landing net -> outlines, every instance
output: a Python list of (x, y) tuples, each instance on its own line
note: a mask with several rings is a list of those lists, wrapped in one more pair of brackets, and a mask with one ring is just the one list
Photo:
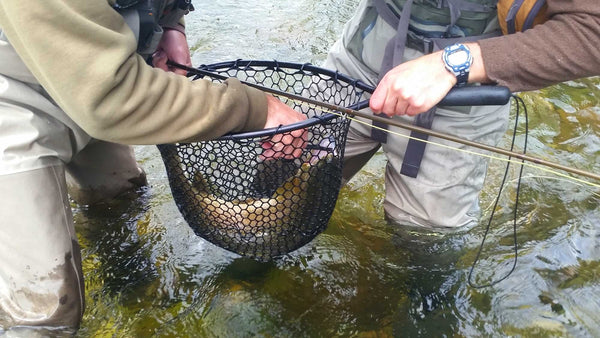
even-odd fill
[[(325, 230), (334, 208), (341, 185), (341, 173), (345, 142), (350, 120), (341, 114), (325, 113), (315, 107), (283, 97), (278, 97), (285, 103), (308, 116), (307, 120), (292, 125), (252, 132), (226, 135), (216, 140), (206, 142), (169, 144), (158, 145), (166, 167), (172, 194), (180, 212), (195, 234), (218, 246), (241, 255), (263, 261), (291, 252), (308, 243)], [(351, 107), (365, 98), (372, 88), (338, 73), (310, 65), (269, 61), (246, 61), (239, 60), (198, 67), (198, 72), (189, 72), (188, 76), (194, 81), (203, 78), (222, 83), (222, 76), (235, 77), (242, 81), (345, 107)], [(265, 158), (263, 144), (278, 134), (288, 133), (304, 128), (308, 133), (307, 146), (296, 151), (297, 158)], [(206, 71), (219, 76), (208, 76)]]

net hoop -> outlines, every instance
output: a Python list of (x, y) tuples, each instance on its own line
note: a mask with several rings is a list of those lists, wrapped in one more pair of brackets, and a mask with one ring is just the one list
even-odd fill
[[(260, 261), (267, 261), (293, 251), (308, 243), (325, 230), (334, 209), (341, 186), (344, 149), (350, 121), (344, 114), (325, 112), (318, 107), (281, 97), (282, 101), (306, 115), (308, 119), (293, 124), (251, 132), (243, 132), (225, 135), (215, 140), (193, 143), (162, 144), (157, 146), (165, 164), (173, 198), (184, 219), (196, 235), (226, 250)], [(338, 106), (351, 108), (364, 103), (364, 96), (372, 93), (373, 88), (362, 82), (336, 72), (311, 65), (287, 62), (252, 60), (237, 60), (200, 66), (201, 73), (187, 72), (192, 81), (202, 79), (220, 82), (232, 76), (246, 83), (251, 83)], [(264, 159), (262, 145), (266, 138), (270, 139), (276, 134), (289, 132), (304, 128), (308, 136), (306, 147), (299, 149), (301, 155), (293, 159)]]
[[(274, 70), (286, 68), (296, 70), (307, 74), (311, 73), (328, 76), (335, 80), (352, 84), (357, 88), (367, 93), (372, 93), (375, 88), (360, 80), (354, 79), (339, 72), (315, 66), (309, 63), (304, 63), (282, 62), (274, 60), (245, 60), (239, 59), (237, 60), (229, 61), (211, 64), (204, 64), (197, 67), (197, 69), (209, 72), (218, 72), (223, 69), (237, 68), (244, 71), (251, 70), (256, 70), (255, 67)], [(248, 138), (267, 137), (271, 137), (276, 134), (288, 132), (309, 127), (318, 124), (329, 121), (339, 116), (338, 114), (327, 112), (318, 117), (311, 117), (305, 120), (284, 126), (263, 129), (256, 131), (243, 132), (227, 134), (216, 139), (218, 140), (240, 140)], [(193, 80), (207, 76), (190, 74)], [(355, 109), (357, 103), (344, 108)]]

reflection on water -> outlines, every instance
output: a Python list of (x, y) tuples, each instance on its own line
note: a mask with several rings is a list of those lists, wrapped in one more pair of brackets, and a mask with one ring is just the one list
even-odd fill
[[(155, 147), (137, 147), (137, 156), (149, 175), (150, 187), (103, 207), (75, 209), (76, 224), (83, 251), (87, 306), (79, 336), (160, 337), (315, 336), (599, 336), (600, 248), (597, 240), (600, 236), (599, 190), (535, 168), (527, 168), (522, 181), (518, 219), (518, 265), (509, 278), (489, 288), (476, 289), (468, 286), (467, 277), (477, 253), (505, 167), (503, 161), (492, 161), (481, 203), (483, 214), (480, 226), (464, 232), (444, 235), (420, 232), (388, 225), (382, 217), (384, 155), (380, 154), (343, 190), (327, 230), (306, 246), (272, 263), (260, 263), (245, 259), (197, 238), (181, 217), (171, 197), (164, 167)], [(250, 3), (228, 1), (199, 3), (187, 20), (194, 64), (248, 58), (320, 63), (358, 1), (314, 1), (304, 0)], [(600, 82), (597, 78), (565, 83), (538, 92), (522, 94), (529, 108), (529, 153), (537, 157), (594, 172), (600, 172)], [(512, 222), (517, 170), (513, 165), (481, 257), (473, 271), (473, 283), (485, 285), (509, 273), (514, 257)], [(516, 144), (523, 145), (522, 123)], [(510, 131), (501, 146), (510, 145)]]

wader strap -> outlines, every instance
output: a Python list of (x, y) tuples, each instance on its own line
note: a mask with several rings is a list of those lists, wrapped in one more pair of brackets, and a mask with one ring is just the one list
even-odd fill
[[(403, 7), (400, 19), (397, 22), (397, 32), (395, 38), (391, 39), (386, 46), (383, 60), (380, 72), (380, 77), (382, 77), (395, 66), (401, 64), (405, 48), (407, 37), (413, 0), (408, 0)], [(394, 14), (389, 7), (385, 4), (384, 0), (375, 0), (375, 3), (381, 3), (377, 8), (378, 12), (382, 2), (387, 11), (392, 15)]]
[(190, 0), (176, 0), (172, 5), (163, 12), (158, 24), (164, 28), (173, 28), (177, 26), (182, 18), (190, 12), (194, 11), (194, 7)]
[(443, 49), (448, 46), (452, 45), (456, 43), (474, 42), (479, 40), (484, 39), (500, 36), (502, 32), (494, 31), (494, 32), (478, 35), (464, 37), (450, 38), (429, 38), (432, 44), (432, 48), (431, 52)]
[[(427, 145), (425, 141), (428, 139), (428, 135), (417, 131), (411, 131), (410, 138), (408, 142), (403, 161), (400, 173), (407, 176), (415, 178), (417, 177), (420, 166), (424, 153), (426, 145)], [(416, 116), (415, 124), (420, 127), (430, 129), (432, 125), (435, 114), (436, 107), (433, 108)]]
[(374, 4), (377, 10), (378, 15), (391, 26), (393, 27), (397, 27), (399, 22), (399, 19), (383, 0), (374, 0)]
[[(385, 123), (378, 121), (372, 121), (372, 125), (370, 138), (375, 141), (381, 143), (386, 143), (388, 134), (387, 129), (388, 131), (388, 125)], [(384, 114), (380, 114), (374, 113), (374, 115), (380, 117), (389, 119), (390, 117)]]
[[(385, 48), (383, 61), (380, 72), (380, 80), (390, 70), (396, 65), (401, 64), (406, 42), (410, 17), (410, 13), (413, 0), (409, 0), (404, 4), (400, 19), (397, 18), (385, 2), (384, 0), (375, 0), (374, 3), (379, 14), (385, 21), (393, 27), (397, 27), (397, 33), (395, 37), (389, 41)], [(381, 143), (387, 143), (387, 131), (388, 125), (374, 120), (372, 124), (375, 128), (371, 128), (371, 139)], [(384, 114), (374, 114), (378, 117), (390, 118)]]
[[(386, 46), (380, 74), (381, 78), (396, 65), (401, 63), (404, 52), (408, 34), (411, 8), (414, 0), (409, 0), (404, 4), (400, 18), (398, 19), (387, 5), (384, 0), (375, 0), (374, 2), (380, 16), (389, 24), (396, 23), (397, 27), (397, 34)], [(424, 153), (426, 145), (426, 143), (419, 140), (427, 140), (428, 135), (416, 131), (412, 131), (406, 149), (401, 169), (401, 174), (415, 178), (417, 176)], [(432, 125), (436, 108), (434, 107), (428, 111), (417, 115), (415, 119), (415, 124), (420, 127), (430, 129)], [(387, 142), (387, 125), (374, 120), (373, 126), (379, 128), (372, 128), (371, 133), (371, 138), (376, 141), (383, 143)]]
[(516, 26), (515, 21), (516, 15), (520, 8), (524, 2), (524, 0), (515, 0), (511, 6), (509, 12), (508, 12), (506, 21), (507, 25), (507, 30), (508, 34), (514, 34), (516, 31)]

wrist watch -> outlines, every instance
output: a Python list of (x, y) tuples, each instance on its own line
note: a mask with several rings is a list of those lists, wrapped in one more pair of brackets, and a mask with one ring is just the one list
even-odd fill
[(468, 47), (462, 44), (454, 44), (444, 48), (442, 55), (442, 58), (446, 68), (449, 72), (456, 76), (457, 80), (457, 86), (461, 86), (467, 83), (470, 69), (473, 60), (472, 55)]

